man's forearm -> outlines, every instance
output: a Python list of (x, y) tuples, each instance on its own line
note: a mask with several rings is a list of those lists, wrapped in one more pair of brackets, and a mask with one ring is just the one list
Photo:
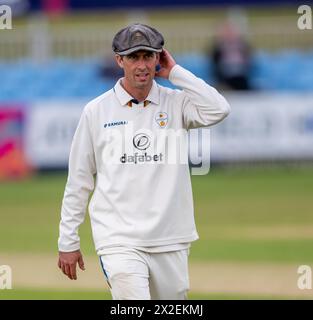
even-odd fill
[(89, 197), (94, 188), (94, 175), (96, 171), (95, 159), (91, 134), (88, 123), (88, 118), (86, 108), (81, 117), (77, 128), (74, 135), (69, 158), (69, 173), (62, 203), (60, 229), (60, 233), (58, 242), (59, 250), (65, 252), (69, 252), (77, 250), (80, 248), (80, 240), (78, 234), (78, 228), (84, 220)]

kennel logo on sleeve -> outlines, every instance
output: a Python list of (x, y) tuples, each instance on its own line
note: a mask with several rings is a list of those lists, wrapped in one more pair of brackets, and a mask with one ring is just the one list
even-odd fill
[(0, 265), (0, 290), (3, 289), (12, 289), (12, 270), (10, 266), (6, 265)]
[(12, 29), (12, 11), (10, 6), (6, 5), (0, 5), (0, 30), (11, 29)]

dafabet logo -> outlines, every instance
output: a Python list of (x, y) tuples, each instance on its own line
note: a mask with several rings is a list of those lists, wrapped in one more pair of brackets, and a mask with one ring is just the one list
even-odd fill
[(6, 265), (0, 265), (0, 289), (12, 289), (12, 271), (10, 266)]
[(12, 11), (10, 6), (6, 5), (0, 5), (0, 30), (8, 29), (12, 29)]

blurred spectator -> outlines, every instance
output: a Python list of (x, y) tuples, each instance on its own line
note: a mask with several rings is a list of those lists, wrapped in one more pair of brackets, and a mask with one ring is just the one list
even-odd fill
[(214, 76), (217, 82), (217, 86), (222, 89), (243, 90), (248, 90), (252, 89), (249, 81), (250, 75), (251, 54), (251, 50), (249, 45), (236, 27), (236, 26), (227, 21), (219, 31), (217, 37), (209, 54), (212, 60)]

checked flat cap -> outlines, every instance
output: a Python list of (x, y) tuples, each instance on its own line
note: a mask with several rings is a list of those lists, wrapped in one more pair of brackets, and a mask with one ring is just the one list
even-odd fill
[(127, 55), (133, 52), (141, 50), (146, 50), (156, 52), (161, 52), (164, 44), (164, 39), (161, 33), (160, 33), (155, 29), (149, 26), (139, 23), (135, 23), (124, 28), (117, 33), (113, 39), (112, 48), (115, 53), (121, 55)]

